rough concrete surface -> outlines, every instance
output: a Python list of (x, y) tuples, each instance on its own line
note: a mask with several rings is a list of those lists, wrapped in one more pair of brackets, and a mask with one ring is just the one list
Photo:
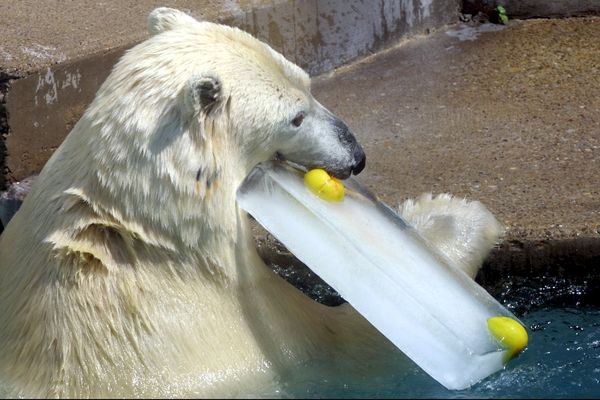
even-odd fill
[(87, 0), (70, 1), (52, 0), (20, 0), (0, 2), (0, 34), (4, 40), (0, 47), (0, 58), (4, 69), (14, 74), (23, 75), (45, 68), (52, 64), (73, 60), (88, 55), (131, 44), (142, 39), (146, 33), (145, 18), (152, 9), (159, 6), (171, 6), (186, 10), (196, 9), (195, 15), (208, 19), (214, 19), (221, 15), (241, 12), (254, 4), (265, 3), (259, 0), (253, 1), (180, 0), (162, 1), (149, 0), (137, 1), (104, 1), (100, 2)]
[(446, 193), (483, 201), (507, 228), (506, 239), (521, 241), (587, 237), (600, 238), (600, 39), (600, 18), (512, 21), (507, 29), (481, 33), (474, 27), (463, 25), (423, 38), (414, 40), (345, 68), (314, 85), (317, 98), (345, 119), (364, 145), (367, 156), (367, 168), (359, 178), (391, 205), (424, 192)]
[(123, 46), (130, 46), (146, 37), (146, 18), (150, 11), (159, 6), (178, 8), (201, 20), (221, 22), (240, 27), (272, 45), (293, 61), (314, 73), (321, 72), (374, 50), (389, 40), (393, 40), (409, 32), (430, 29), (456, 20), (461, 0), (381, 0), (377, 1), (353, 0), (187, 0), (95, 1), (85, 0), (66, 2), (59, 0), (20, 0), (0, 2), (0, 35), (3, 39), (0, 45), (0, 68), (11, 74), (20, 76), (41, 70), (53, 64), (68, 62)]

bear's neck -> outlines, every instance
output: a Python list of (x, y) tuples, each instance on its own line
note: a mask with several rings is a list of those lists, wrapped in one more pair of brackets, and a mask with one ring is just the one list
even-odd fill
[(124, 128), (115, 122), (105, 127), (96, 135), (85, 135), (92, 142), (86, 147), (95, 151), (83, 155), (76, 131), (99, 130), (84, 117), (64, 144), (58, 162), (73, 163), (70, 158), (74, 154), (81, 158), (82, 165), (92, 163), (94, 173), (81, 176), (75, 179), (86, 187), (76, 188), (87, 193), (87, 201), (95, 201), (94, 207), (100, 208), (114, 221), (119, 221), (127, 231), (150, 247), (158, 247), (153, 254), (164, 254), (165, 264), (174, 258), (182, 260), (181, 267), (191, 274), (198, 273), (219, 276), (228, 281), (242, 280), (236, 267), (242, 254), (240, 248), (253, 259), (256, 252), (246, 215), (236, 205), (236, 190), (256, 162), (243, 153), (232, 137), (224, 132), (224, 128), (216, 125), (202, 134), (191, 127), (189, 132), (168, 136), (167, 145), (158, 152), (136, 147), (124, 149), (117, 134), (103, 136), (102, 132), (124, 132)]
[[(175, 267), (183, 269), (184, 273), (208, 275), (230, 282), (244, 280), (236, 266), (248, 264), (248, 260), (240, 260), (249, 257), (254, 261), (255, 248), (247, 216), (236, 204), (236, 191), (245, 177), (247, 167), (233, 163), (227, 166), (203, 166), (201, 171), (177, 182), (171, 183), (165, 178), (156, 183), (150, 178), (145, 181), (131, 182), (131, 178), (112, 170), (109, 185), (102, 184), (108, 179), (99, 178), (91, 186), (90, 191), (98, 195), (89, 196), (98, 202), (98, 207), (106, 210), (112, 214), (111, 219), (121, 221), (127, 230), (133, 230), (133, 235), (152, 247), (158, 246), (156, 253), (163, 253), (166, 261), (173, 258), (173, 253), (177, 253), (176, 258), (182, 260), (181, 265)], [(136, 221), (145, 221), (141, 227)]]

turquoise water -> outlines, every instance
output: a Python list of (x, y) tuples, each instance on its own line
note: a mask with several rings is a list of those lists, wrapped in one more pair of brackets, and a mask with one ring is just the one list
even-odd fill
[[(529, 329), (529, 347), (516, 359), (511, 361), (505, 369), (466, 390), (460, 391), (449, 391), (427, 375), (399, 352), (390, 354), (385, 364), (372, 368), (366, 364), (360, 371), (344, 371), (340, 364), (332, 365), (330, 360), (317, 361), (281, 379), (282, 390), (258, 394), (265, 397), (302, 398), (600, 398), (600, 302), (597, 295), (600, 291), (600, 283), (595, 273), (573, 277), (532, 276), (524, 275), (506, 276), (501, 280), (485, 286), (488, 291), (521, 319)], [(343, 301), (335, 291), (312, 275), (310, 270), (274, 268), (277, 272), (313, 298), (326, 304), (337, 305)]]
[(335, 373), (325, 364), (316, 363), (309, 374), (297, 375), (282, 383), (283, 389), (270, 395), (287, 398), (363, 398), (368, 397), (389, 398), (600, 398), (600, 309), (584, 307), (580, 308), (540, 308), (522, 315), (521, 320), (529, 327), (530, 345), (524, 353), (508, 365), (506, 369), (463, 391), (448, 391), (410, 362), (408, 367), (399, 366), (407, 362), (398, 353), (386, 368), (355, 373), (343, 374), (337, 368)]

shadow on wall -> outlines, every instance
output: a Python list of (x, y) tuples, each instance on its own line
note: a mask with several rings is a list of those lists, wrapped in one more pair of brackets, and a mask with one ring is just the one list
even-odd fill
[(600, 15), (600, 1), (596, 0), (563, 0), (559, 1), (537, 0), (463, 0), (463, 4), (462, 13), (475, 15), (481, 12), (487, 15), (491, 15), (492, 11), (499, 5), (504, 6), (509, 16), (515, 18), (532, 18), (565, 17), (591, 15)]
[(13, 79), (14, 77), (0, 71), (0, 144), (0, 188), (5, 188), (7, 184), (6, 179), (7, 173), (8, 173), (6, 165), (6, 145), (5, 140), (8, 134), (9, 129), (8, 120), (8, 115), (5, 104), (6, 104), (6, 95), (7, 95), (10, 83), (10, 79)]

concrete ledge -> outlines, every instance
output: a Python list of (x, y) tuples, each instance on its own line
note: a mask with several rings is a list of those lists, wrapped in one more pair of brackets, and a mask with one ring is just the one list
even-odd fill
[[(5, 189), (7, 183), (20, 180), (40, 170), (85, 109), (123, 50), (146, 38), (146, 16), (158, 4), (147, 0), (125, 5), (111, 1), (101, 7), (87, 0), (66, 4), (54, 0), (24, 1), (0, 4), (0, 34), (5, 41), (0, 48), (0, 132), (4, 139), (0, 153), (0, 166), (3, 172), (0, 182), (0, 190)], [(412, 34), (423, 33), (455, 21), (458, 15), (459, 0), (383, 0), (377, 3), (359, 0), (255, 1), (165, 1), (162, 5), (177, 7), (201, 19), (216, 21), (239, 27), (267, 42), (313, 75), (325, 72), (396, 42), (401, 38)]]
[(600, 276), (597, 269), (600, 264), (600, 239), (590, 237), (565, 240), (506, 242), (498, 249), (491, 253), (479, 273), (476, 280), (501, 302), (509, 305), (518, 316), (534, 309), (550, 307), (573, 308), (600, 307), (600, 297), (596, 295), (600, 289)]
[(533, 240), (517, 241), (511, 240), (503, 242), (498, 248), (492, 251), (478, 277), (480, 281), (487, 285), (500, 281), (511, 275), (527, 277), (539, 276), (543, 274), (560, 277), (572, 280), (593, 280), (600, 283), (600, 278), (597, 269), (600, 264), (600, 237), (582, 237), (574, 239), (552, 240)]

